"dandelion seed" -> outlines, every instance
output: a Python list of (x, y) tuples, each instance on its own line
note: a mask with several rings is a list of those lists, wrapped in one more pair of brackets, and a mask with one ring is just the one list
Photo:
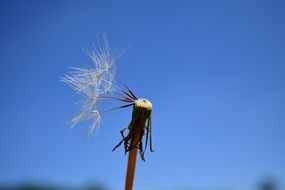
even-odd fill
[(92, 61), (92, 65), (88, 68), (72, 68), (68, 75), (67, 75), (61, 80), (71, 86), (72, 89), (79, 94), (85, 97), (85, 101), (79, 111), (77, 115), (72, 118), (71, 122), (72, 126), (73, 126), (82, 121), (91, 118), (92, 120), (89, 130), (89, 133), (93, 132), (96, 127), (100, 126), (101, 118), (101, 113), (102, 111), (97, 108), (97, 103), (100, 99), (100, 97), (109, 96), (113, 90), (113, 86), (114, 76), (113, 77), (114, 69), (114, 65), (118, 57), (119, 56), (112, 56), (111, 53), (111, 49), (110, 49), (105, 35), (103, 35), (103, 46), (98, 45), (98, 49), (91, 51), (86, 51)]

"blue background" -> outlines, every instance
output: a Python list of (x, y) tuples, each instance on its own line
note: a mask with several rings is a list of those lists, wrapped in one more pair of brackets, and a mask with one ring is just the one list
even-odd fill
[(135, 190), (158, 189), (165, 190), (186, 188), (247, 190), (256, 189), (259, 182), (268, 178), (274, 178), (281, 188), (285, 188), (285, 137), (285, 21), (284, 1), (128, 1), (0, 1), (0, 84), (1, 88), (0, 109), (0, 184), (14, 184), (26, 182), (36, 182), (60, 185), (80, 186), (87, 183), (101, 183), (111, 189), (123, 189), (127, 157), (121, 148), (114, 152), (110, 151), (120, 139), (119, 131), (129, 123), (132, 109), (117, 110), (104, 115), (102, 128), (91, 137), (85, 137), (86, 122), (72, 129), (65, 123), (78, 111), (80, 98), (65, 84), (60, 82), (60, 78), (69, 71), (68, 66), (79, 67), (87, 66), (91, 62), (82, 49), (92, 49), (92, 45), (103, 32), (107, 34), (109, 43), (115, 54), (126, 48), (128, 48), (117, 64), (117, 72), (121, 79), (140, 97), (148, 98), (153, 104), (153, 142), (156, 153), (146, 153), (146, 163), (138, 161), (136, 173)]

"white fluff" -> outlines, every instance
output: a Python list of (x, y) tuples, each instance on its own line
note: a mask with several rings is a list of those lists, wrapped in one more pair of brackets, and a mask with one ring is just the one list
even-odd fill
[(91, 125), (89, 129), (89, 133), (93, 132), (95, 128), (99, 126), (101, 121), (101, 113), (98, 109), (96, 105), (97, 101), (101, 98), (98, 97), (105, 97), (113, 91), (115, 87), (113, 83), (114, 79), (114, 65), (116, 61), (119, 56), (111, 56), (111, 50), (109, 46), (105, 35), (103, 35), (103, 44), (98, 43), (98, 46), (92, 51), (86, 51), (89, 56), (92, 60), (92, 65), (87, 68), (72, 68), (68, 75), (65, 75), (62, 80), (70, 86), (74, 90), (85, 98), (85, 101), (81, 107), (77, 115), (72, 118), (71, 122), (73, 127), (77, 123), (86, 119), (92, 119)]

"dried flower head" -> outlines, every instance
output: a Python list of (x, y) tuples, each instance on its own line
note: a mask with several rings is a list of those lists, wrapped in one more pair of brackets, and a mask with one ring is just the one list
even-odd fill
[[(93, 119), (89, 128), (89, 133), (92, 133), (100, 124), (102, 116), (102, 112), (98, 107), (98, 101), (109, 99), (116, 100), (127, 104), (121, 106), (113, 109), (123, 108), (133, 106), (133, 110), (132, 119), (129, 125), (121, 131), (122, 139), (113, 150), (120, 146), (123, 142), (126, 153), (134, 149), (139, 149), (141, 158), (144, 161), (144, 154), (148, 141), (150, 141), (150, 150), (153, 151), (152, 147), (151, 128), (151, 118), (152, 104), (147, 100), (142, 98), (138, 99), (134, 94), (119, 78), (114, 76), (114, 66), (119, 56), (112, 56), (110, 47), (109, 46), (105, 35), (103, 35), (103, 43), (100, 45), (93, 51), (87, 51), (87, 53), (92, 60), (92, 66), (87, 68), (73, 68), (62, 80), (69, 85), (79, 94), (85, 97), (85, 101), (81, 107), (78, 114), (71, 119), (72, 127), (79, 122), (88, 119)], [(143, 137), (146, 133), (145, 146), (143, 146)], [(124, 134), (125, 130), (129, 131), (126, 137)], [(117, 81), (118, 85), (114, 83)]]

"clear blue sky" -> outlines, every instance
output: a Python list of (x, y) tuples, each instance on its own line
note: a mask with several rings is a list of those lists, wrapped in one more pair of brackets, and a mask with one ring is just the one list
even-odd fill
[(244, 190), (255, 189), (258, 182), (269, 176), (275, 178), (284, 189), (285, 177), (285, 44), (285, 3), (281, 1), (224, 1), (58, 1), (0, 1), (0, 59), (1, 63), (0, 76), (1, 95), (0, 102), (0, 184), (12, 184), (28, 181), (75, 185), (100, 182), (112, 189), (123, 189), (127, 157), (125, 157), (122, 148), (112, 153), (112, 148), (120, 139), (119, 131), (129, 123), (132, 109), (118, 110), (104, 116), (102, 128), (90, 139), (84, 137), (85, 123), (72, 130), (66, 123), (78, 109), (80, 97), (74, 96), (74, 92), (58, 79), (68, 71), (68, 66), (81, 67), (91, 62), (81, 48), (91, 48), (98, 35), (106, 32), (111, 47), (115, 53), (129, 47), (118, 63), (118, 76), (140, 97), (146, 97), (153, 102), (153, 137), (155, 153), (146, 153), (146, 162), (138, 162), (135, 185), (135, 190), (166, 190), (188, 188)]

